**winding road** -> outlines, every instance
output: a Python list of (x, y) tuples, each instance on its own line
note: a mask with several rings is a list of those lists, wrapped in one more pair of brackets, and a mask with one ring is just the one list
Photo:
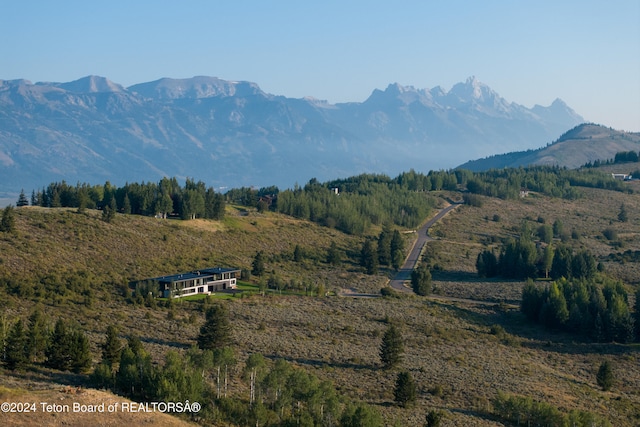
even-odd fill
[(396, 274), (394, 278), (390, 280), (389, 285), (394, 289), (405, 292), (413, 292), (410, 287), (405, 286), (405, 282), (409, 281), (411, 277), (411, 273), (417, 264), (424, 246), (429, 240), (433, 240), (428, 234), (429, 228), (435, 224), (439, 220), (451, 211), (462, 204), (461, 202), (454, 202), (441, 210), (433, 217), (424, 223), (417, 231), (418, 237), (413, 246), (409, 255), (401, 268)]

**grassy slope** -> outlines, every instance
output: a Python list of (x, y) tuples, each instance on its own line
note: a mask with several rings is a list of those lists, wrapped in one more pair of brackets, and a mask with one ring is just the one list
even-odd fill
[(638, 151), (640, 147), (640, 134), (618, 131), (603, 126), (590, 124), (583, 124), (563, 135), (562, 139), (545, 147), (530, 151), (513, 152), (468, 162), (459, 167), (474, 170), (485, 170), (493, 168), (515, 167), (531, 165), (558, 165), (574, 169), (594, 160), (608, 160), (613, 158), (617, 152), (626, 151)]
[[(543, 400), (565, 409), (583, 409), (609, 415), (616, 426), (637, 425), (640, 412), (640, 371), (636, 346), (592, 345), (562, 334), (551, 334), (525, 323), (518, 311), (502, 311), (499, 306), (409, 297), (398, 299), (365, 299), (270, 296), (231, 300), (230, 307), (240, 361), (249, 353), (261, 352), (270, 357), (283, 357), (333, 381), (343, 393), (377, 404), (389, 424), (420, 425), (428, 408), (444, 408), (447, 412), (447, 425), (500, 425), (482, 414), (498, 389)], [(28, 209), (18, 211), (18, 235), (0, 238), (0, 273), (26, 275), (39, 271), (87, 270), (100, 282), (122, 283), (128, 280), (213, 265), (248, 267), (257, 249), (278, 255), (291, 253), (296, 243), (307, 249), (311, 257), (299, 265), (282, 256), (267, 265), (285, 278), (300, 277), (324, 282), (328, 289), (352, 287), (362, 291), (377, 291), (385, 278), (364, 276), (349, 262), (337, 270), (311, 258), (320, 256), (334, 239), (344, 251), (358, 251), (361, 240), (315, 225), (275, 215), (230, 215), (223, 223), (158, 221), (152, 218), (118, 216), (113, 224), (102, 223), (94, 212), (83, 216), (72, 211)], [(477, 281), (473, 275), (476, 254), (495, 236), (513, 235), (523, 220), (544, 217), (549, 224), (560, 217), (568, 231), (575, 227), (584, 237), (572, 243), (603, 256), (612, 251), (640, 250), (640, 196), (585, 189), (586, 198), (571, 203), (534, 196), (518, 201), (485, 200), (483, 208), (464, 207), (449, 215), (432, 233), (440, 239), (430, 244), (443, 271), (434, 275), (436, 288), (441, 295), (475, 300), (517, 302), (522, 282)], [(199, 303), (185, 302), (177, 304), (175, 320), (168, 320), (168, 310), (126, 306), (112, 283), (99, 292), (92, 307), (43, 299), (48, 315), (76, 317), (90, 333), (96, 358), (106, 325), (115, 321), (124, 333), (136, 332), (156, 358), (169, 348), (183, 348), (193, 343), (202, 320)], [(400, 323), (405, 341), (405, 366), (419, 383), (419, 398), (415, 408), (403, 409), (390, 405), (396, 373), (379, 370), (378, 348), (387, 318)], [(606, 358), (615, 361), (619, 380), (612, 392), (600, 392), (594, 382), (598, 364)], [(640, 277), (635, 262), (622, 265), (606, 263), (607, 270), (630, 283)], [(34, 303), (3, 297), (4, 311), (8, 316), (27, 315)], [(614, 248), (601, 236), (601, 229), (610, 226), (618, 229), (624, 248)], [(14, 385), (33, 380), (34, 373), (18, 376), (3, 376), (0, 384)], [(615, 221), (621, 202), (629, 206), (629, 223)], [(247, 385), (233, 379), (232, 392), (247, 397)], [(503, 325), (507, 335), (498, 336), (489, 333), (491, 324)], [(36, 376), (42, 389), (51, 376), (46, 371)], [(65, 377), (54, 376), (55, 381), (65, 384)], [(490, 220), (496, 212), (500, 222)], [(67, 384), (78, 380), (66, 377)], [(443, 393), (430, 393), (434, 387)]]

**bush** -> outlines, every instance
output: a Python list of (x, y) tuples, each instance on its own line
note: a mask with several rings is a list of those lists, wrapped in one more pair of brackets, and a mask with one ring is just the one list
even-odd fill
[(609, 227), (602, 231), (605, 238), (610, 241), (617, 240), (618, 237), (617, 232), (616, 230), (610, 227)]
[(600, 366), (596, 377), (597, 383), (602, 389), (603, 391), (607, 391), (611, 389), (613, 385), (614, 381), (613, 366), (609, 361), (604, 361)]

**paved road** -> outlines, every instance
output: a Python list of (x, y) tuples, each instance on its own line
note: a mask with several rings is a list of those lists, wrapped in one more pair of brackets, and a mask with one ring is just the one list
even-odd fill
[(404, 286), (405, 282), (410, 280), (411, 274), (419, 260), (420, 255), (425, 244), (430, 240), (432, 240), (428, 235), (428, 231), (430, 227), (452, 210), (459, 206), (462, 203), (453, 203), (443, 209), (436, 215), (421, 226), (417, 231), (418, 237), (402, 267), (396, 274), (394, 278), (390, 281), (389, 285), (393, 288), (400, 291), (412, 292), (411, 288)]

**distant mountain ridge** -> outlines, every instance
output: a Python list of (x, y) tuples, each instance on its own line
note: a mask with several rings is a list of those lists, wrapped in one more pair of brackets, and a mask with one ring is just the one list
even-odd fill
[(496, 168), (515, 167), (535, 165), (546, 165), (576, 168), (596, 160), (606, 160), (613, 159), (616, 153), (626, 151), (640, 151), (640, 133), (623, 132), (595, 124), (581, 124), (564, 133), (554, 142), (544, 147), (538, 149), (501, 154), (467, 162), (458, 167), (475, 171), (481, 171)]
[(256, 83), (201, 76), (185, 79), (164, 78), (126, 88), (103, 77), (89, 76), (67, 83), (42, 82), (34, 84), (25, 80), (0, 80), (0, 194), (41, 187), (53, 181), (100, 183), (109, 180), (115, 183), (158, 180), (163, 176), (190, 177), (217, 187), (262, 186), (274, 184), (284, 188), (316, 178), (326, 180), (367, 172), (393, 175), (411, 168), (422, 171), (452, 167), (468, 159), (490, 155), (499, 150), (521, 150), (541, 146), (582, 121), (581, 117), (559, 99), (548, 107), (536, 106), (530, 109), (505, 100), (489, 87), (472, 77), (446, 91), (440, 87), (420, 89), (395, 83), (382, 90), (375, 89), (365, 102), (333, 104), (312, 98), (295, 99), (264, 93)]

